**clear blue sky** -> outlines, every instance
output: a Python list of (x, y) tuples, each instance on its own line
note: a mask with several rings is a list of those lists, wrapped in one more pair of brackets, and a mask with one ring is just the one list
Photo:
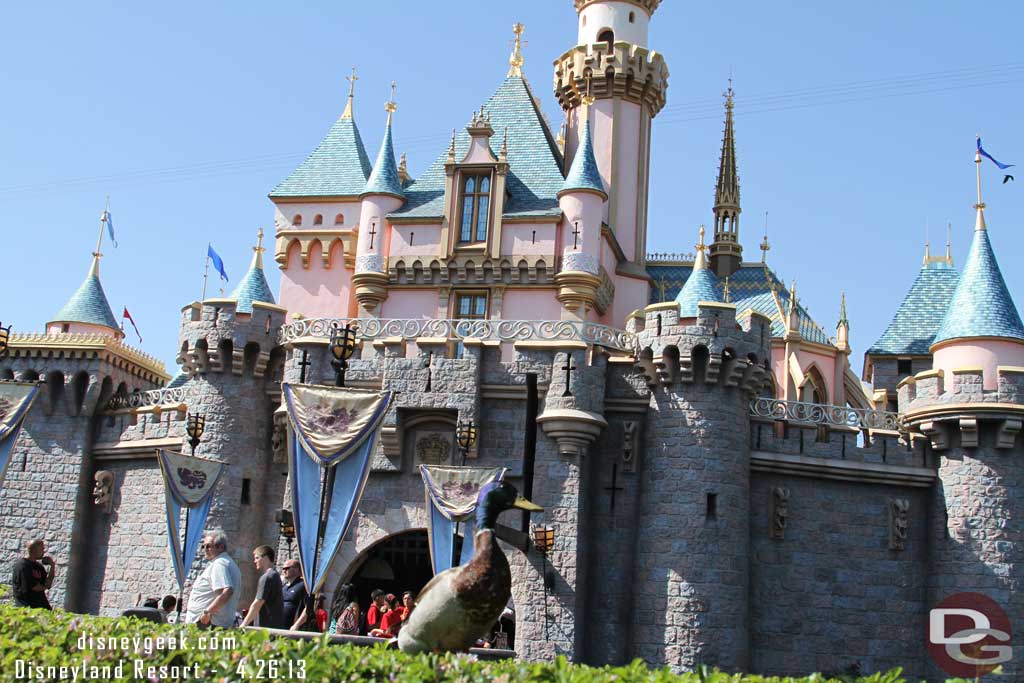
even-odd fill
[[(163, 359), (173, 375), (179, 310), (199, 295), (207, 240), (222, 254), (234, 284), (247, 268), (257, 227), (272, 229), (272, 206), (265, 195), (315, 146), (343, 108), (348, 68), (358, 67), (356, 116), (372, 159), (379, 145), (389, 81), (398, 81), (395, 143), (417, 175), (444, 149), (451, 127), (462, 126), (505, 76), (513, 21), (526, 23), (525, 72), (551, 120), (560, 121), (551, 89), (551, 61), (576, 42), (576, 19), (571, 0), (379, 2), (238, 3), (16, 3), (6, 7), (0, 71), (0, 206), (7, 224), (0, 319), (21, 331), (39, 331), (86, 275), (105, 195), (109, 193), (120, 247), (105, 246), (101, 277), (115, 314), (126, 304), (144, 334), (143, 349)], [(988, 226), (1012, 294), (1024, 305), (1024, 274), (1016, 263), (1024, 248), (1024, 141), (1020, 132), (1024, 55), (1019, 38), (1024, 12), (1018, 2), (712, 3), (666, 0), (652, 22), (650, 46), (664, 54), (671, 72), (668, 106), (655, 121), (648, 251), (690, 251), (700, 223), (710, 221), (722, 123), (721, 97), (731, 68), (737, 93), (736, 125), (743, 208), (741, 232), (747, 260), (757, 260), (764, 211), (770, 211), (770, 264), (787, 281), (796, 277), (801, 299), (830, 332), (845, 288), (858, 373), (863, 350), (879, 336), (919, 269), (927, 220), (935, 250), (942, 249), (946, 219), (953, 222), (953, 254), (961, 266), (972, 233), (974, 192), (973, 136), (980, 131), (991, 154), (1022, 166), (1018, 183), (1003, 186), (994, 166), (985, 166)], [(268, 276), (276, 292), (279, 276), (268, 258)]]

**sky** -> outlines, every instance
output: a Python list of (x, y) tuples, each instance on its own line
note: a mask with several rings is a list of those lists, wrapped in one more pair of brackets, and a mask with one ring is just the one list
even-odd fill
[[(349, 70), (357, 66), (356, 119), (372, 160), (380, 145), (390, 81), (396, 80), (395, 152), (406, 152), (413, 177), (446, 149), (451, 127), (462, 127), (505, 78), (514, 21), (525, 23), (524, 73), (555, 126), (562, 118), (552, 91), (552, 61), (576, 43), (576, 17), (571, 0), (322, 2), (126, 3), (100, 2), (9, 3), (3, 10), (8, 29), (0, 41), (0, 209), (6, 221), (0, 321), (20, 332), (40, 331), (82, 281), (90, 264), (105, 198), (108, 194), (119, 246), (104, 245), (100, 276), (115, 315), (127, 306), (145, 339), (141, 344), (129, 328), (127, 341), (164, 361), (173, 375), (180, 309), (200, 297), (207, 241), (222, 255), (233, 287), (248, 267), (258, 227), (272, 234), (273, 208), (266, 194), (313, 149), (344, 107)], [(919, 269), (927, 231), (935, 253), (944, 249), (946, 221), (952, 222), (952, 256), (961, 267), (973, 232), (975, 192), (974, 135), (981, 133), (987, 150), (1004, 163), (1024, 162), (1019, 112), (1024, 101), (1024, 49), (1018, 35), (1024, 8), (1019, 2), (701, 3), (665, 0), (651, 22), (649, 47), (663, 53), (671, 73), (667, 107), (654, 119), (648, 251), (692, 252), (700, 223), (710, 224), (723, 121), (722, 94), (731, 73), (736, 93), (735, 125), (743, 211), (740, 224), (745, 260), (760, 260), (759, 244), (768, 211), (769, 264), (787, 283), (796, 278), (800, 299), (826, 331), (834, 330), (841, 292), (846, 291), (856, 372), (865, 349), (880, 336)], [(1004, 185), (996, 167), (985, 164), (983, 182), (990, 235), (1012, 295), (1023, 302), (1024, 178)], [(266, 272), (275, 293), (280, 279), (271, 257)]]

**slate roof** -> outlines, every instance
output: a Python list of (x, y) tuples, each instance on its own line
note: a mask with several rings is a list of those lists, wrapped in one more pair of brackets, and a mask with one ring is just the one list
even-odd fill
[(591, 137), (591, 129), (589, 117), (584, 124), (579, 147), (560, 192), (569, 192), (575, 190), (584, 190), (595, 191), (607, 197), (594, 154)]
[(175, 388), (183, 386), (188, 380), (188, 374), (180, 372), (173, 377), (171, 381), (167, 384), (165, 388)]
[[(772, 322), (772, 336), (782, 338), (785, 334), (785, 319), (780, 315), (771, 292), (770, 284), (776, 288), (784, 312), (788, 309), (789, 291), (775, 273), (760, 264), (746, 263), (730, 277), (730, 298), (738, 314), (747, 309), (752, 309), (770, 318)], [(693, 270), (693, 263), (680, 261), (669, 263), (648, 263), (646, 270), (653, 279), (649, 303), (675, 300)], [(834, 345), (829, 336), (812, 318), (798, 301), (797, 306), (800, 322), (800, 333), (805, 340), (825, 345)], [(724, 280), (716, 279), (717, 300), (723, 300)], [(664, 284), (664, 295), (662, 295), (662, 284)]]
[(722, 296), (719, 291), (719, 285), (716, 277), (708, 267), (701, 253), (699, 267), (695, 267), (674, 300), (679, 304), (679, 314), (681, 318), (697, 317), (698, 313), (698, 303), (702, 301), (722, 302)]
[(959, 338), (980, 337), (1000, 337), (1024, 340), (1024, 326), (1003, 278), (990, 243), (987, 229), (976, 229), (960, 280), (933, 343)]
[(358, 129), (353, 118), (344, 115), (335, 122), (321, 142), (305, 161), (270, 193), (270, 198), (310, 196), (357, 196), (363, 191), (371, 171), (370, 163)]
[(362, 194), (382, 194), (400, 197), (405, 196), (395, 160), (393, 147), (391, 118), (389, 114), (381, 147), (373, 168)]
[(264, 273), (262, 266), (262, 260), (258, 252), (254, 257), (249, 270), (229, 297), (237, 301), (236, 312), (253, 313), (253, 302), (260, 302), (275, 304), (275, 300)]
[(92, 324), (120, 330), (117, 320), (112, 311), (99, 278), (99, 268), (98, 259), (94, 257), (90, 270), (85, 280), (65, 304), (49, 322), (76, 322)]
[(927, 355), (948, 308), (960, 277), (959, 273), (951, 264), (935, 261), (923, 265), (912, 285), (883, 334), (867, 351), (866, 355)]
[[(507, 77), (484, 106), (484, 113), (490, 116), (490, 123), (498, 135), (502, 135), (508, 126), (508, 158), (510, 169), (506, 182), (507, 197), (503, 216), (560, 216), (557, 194), (564, 184), (561, 155), (525, 79), (519, 76)], [(441, 218), (443, 212), (443, 199), (445, 187), (444, 163), (448, 160), (445, 150), (423, 174), (405, 188), (406, 204), (391, 215), (398, 218), (415, 217)], [(456, 159), (462, 159), (468, 151), (470, 136), (463, 128), (456, 136)]]

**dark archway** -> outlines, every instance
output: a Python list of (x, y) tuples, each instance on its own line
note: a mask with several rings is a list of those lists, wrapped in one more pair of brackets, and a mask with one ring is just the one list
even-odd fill
[(371, 604), (370, 595), (375, 588), (399, 596), (408, 589), (416, 595), (433, 576), (426, 529), (414, 529), (390, 536), (367, 549), (359, 559), (348, 581), (354, 584), (361, 609), (365, 612)]

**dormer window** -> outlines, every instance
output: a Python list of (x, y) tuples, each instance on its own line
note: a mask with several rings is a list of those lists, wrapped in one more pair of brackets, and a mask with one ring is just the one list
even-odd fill
[(491, 184), (490, 171), (480, 173), (466, 173), (462, 174), (461, 207), (459, 243), (485, 242), (487, 238), (489, 215), (489, 204)]

